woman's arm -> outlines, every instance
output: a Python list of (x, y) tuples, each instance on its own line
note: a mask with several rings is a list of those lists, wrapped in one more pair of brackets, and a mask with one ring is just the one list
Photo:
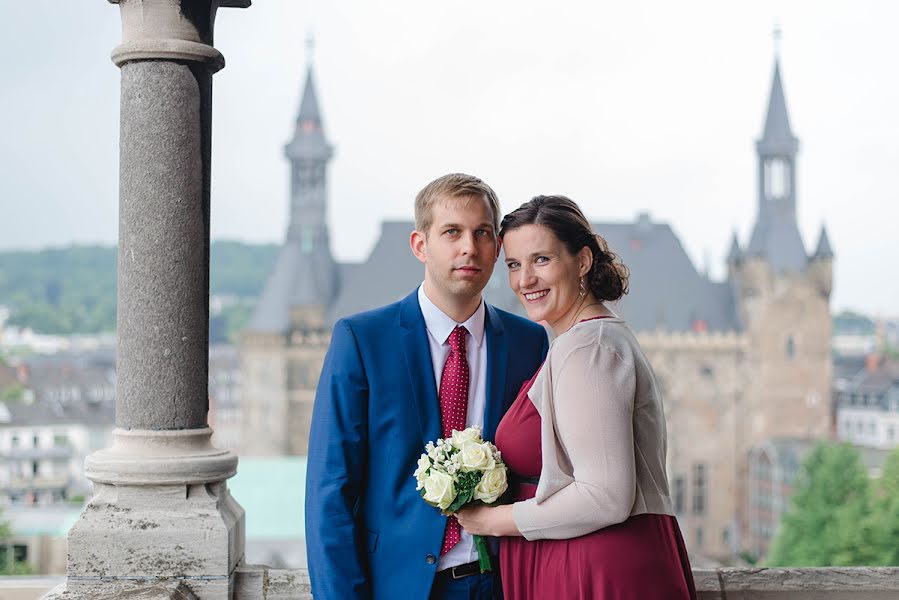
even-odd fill
[(626, 520), (632, 509), (636, 492), (635, 453), (633, 430), (633, 416), (636, 376), (633, 360), (629, 357), (597, 343), (574, 350), (567, 356), (554, 378), (552, 406), (556, 434), (559, 445), (558, 454), (567, 456), (572, 466), (574, 481), (538, 504), (535, 499), (514, 503), (512, 512), (516, 527), (527, 539), (563, 539), (577, 537)]

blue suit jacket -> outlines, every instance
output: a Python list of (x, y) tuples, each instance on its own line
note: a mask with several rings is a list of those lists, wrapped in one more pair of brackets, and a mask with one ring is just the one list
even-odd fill
[[(335, 325), (316, 394), (309, 445), (306, 490), (306, 543), (313, 595), (318, 600), (427, 598), (434, 578), (446, 519), (419, 496), (413, 474), (425, 444), (441, 437), (441, 417), (426, 328), (415, 291), (406, 298), (388, 306), (342, 319)], [(487, 400), (484, 418), (484, 438), (492, 440), (499, 422), (524, 382), (536, 372), (547, 351), (547, 335), (541, 326), (487, 305), (485, 329), (487, 348)]]

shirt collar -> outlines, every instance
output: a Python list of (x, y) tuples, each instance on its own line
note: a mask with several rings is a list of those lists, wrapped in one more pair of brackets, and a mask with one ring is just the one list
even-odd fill
[(485, 330), (485, 305), (483, 299), (474, 313), (463, 323), (457, 323), (436, 306), (425, 294), (423, 284), (418, 288), (418, 299), (427, 330), (437, 340), (442, 344), (446, 343), (449, 336), (458, 324), (465, 327), (478, 347), (482, 344)]

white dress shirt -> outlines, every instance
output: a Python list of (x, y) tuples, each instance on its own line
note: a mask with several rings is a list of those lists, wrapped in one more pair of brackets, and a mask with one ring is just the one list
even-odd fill
[[(418, 291), (418, 298), (428, 334), (428, 338), (436, 386), (439, 391), (444, 366), (450, 352), (448, 337), (457, 326), (462, 325), (468, 332), (466, 339), (466, 355), (469, 367), (469, 389), (466, 422), (466, 427), (477, 426), (484, 428), (484, 415), (486, 407), (486, 376), (487, 356), (485, 339), (485, 306), (483, 300), (470, 318), (463, 323), (458, 323), (441, 311), (427, 296), (422, 285)], [(446, 554), (440, 557), (438, 563), (438, 571), (477, 560), (477, 552), (471, 535), (463, 529), (460, 541)]]

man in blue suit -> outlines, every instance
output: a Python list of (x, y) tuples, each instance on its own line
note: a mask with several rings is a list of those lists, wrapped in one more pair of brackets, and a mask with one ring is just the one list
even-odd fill
[(415, 198), (416, 229), (409, 238), (412, 251), (425, 267), (424, 283), (402, 301), (342, 319), (335, 324), (316, 395), (309, 446), (306, 498), (306, 540), (313, 595), (317, 600), (381, 599), (488, 600), (502, 597), (496, 572), (480, 574), (472, 538), (420, 497), (413, 474), (425, 444), (441, 437), (449, 418), (463, 419), (466, 426), (481, 426), (485, 439), (492, 440), (499, 422), (523, 384), (537, 371), (547, 351), (546, 332), (541, 326), (486, 304), (480, 296), (492, 273), (500, 251), (498, 202), (494, 191), (478, 177), (452, 173), (430, 183)]

